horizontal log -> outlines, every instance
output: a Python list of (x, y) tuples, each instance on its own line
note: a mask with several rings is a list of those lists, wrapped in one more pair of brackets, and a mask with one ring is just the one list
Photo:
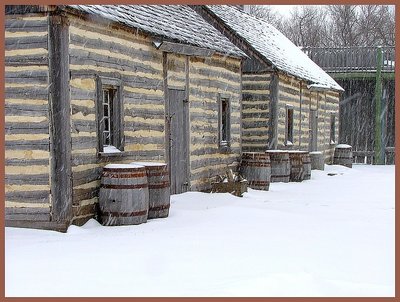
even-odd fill
[(268, 120), (254, 121), (247, 121), (243, 120), (242, 125), (242, 129), (254, 128), (258, 129), (267, 128), (269, 127)]
[(103, 169), (100, 165), (99, 167), (94, 168), (78, 172), (72, 172), (72, 177), (73, 185), (74, 187), (91, 182), (96, 180), (100, 180), (101, 178), (101, 174)]
[(93, 108), (89, 108), (85, 106), (80, 106), (75, 104), (71, 104), (71, 112), (72, 114), (76, 114), (76, 113), (80, 112), (85, 116), (89, 114), (96, 114), (96, 111), (94, 107)]
[(47, 122), (39, 123), (14, 123), (7, 122), (5, 126), (5, 133), (6, 135), (15, 134), (48, 134), (49, 132), (49, 125)]
[(219, 89), (223, 90), (227, 90), (234, 93), (240, 93), (240, 81), (236, 82), (236, 85), (229, 84), (223, 81), (224, 80), (219, 81), (219, 80), (198, 79), (190, 79), (190, 85), (193, 87), (207, 87)]
[[(5, 225), (8, 227), (19, 227), (30, 228), (28, 227), (35, 228), (45, 228), (45, 226), (36, 222), (49, 222), (50, 220), (50, 214), (44, 214), (37, 213), (33, 214), (6, 214), (5, 217)], [(52, 228), (48, 227), (50, 228), (48, 229), (54, 229)], [(53, 223), (52, 226), (54, 225), (55, 228), (55, 226)]]
[(4, 60), (6, 66), (47, 66), (48, 64), (48, 57), (45, 55), (26, 55), (22, 56), (6, 56)]
[(73, 223), (75, 224), (77, 220), (78, 219), (83, 216), (92, 215), (94, 215), (93, 216), (97, 214), (97, 210), (98, 204), (89, 204), (85, 205), (73, 206), (74, 221)]
[(48, 91), (47, 87), (31, 87), (27, 88), (23, 87), (6, 87), (5, 90), (5, 98), (8, 99), (16, 99), (23, 98), (23, 96), (36, 99), (42, 99), (48, 96)]
[(266, 101), (266, 102), (270, 100), (270, 96), (268, 93), (264, 94), (258, 94), (242, 93), (242, 100), (243, 102), (260, 101)]
[(48, 116), (48, 108), (44, 108), (44, 106), (40, 109), (39, 110), (39, 106), (34, 106), (32, 105), (28, 107), (29, 106), (14, 106), (6, 105), (5, 108), (5, 115), (12, 116), (19, 116), (38, 117), (42, 117), (47, 118)]
[(148, 94), (136, 93), (125, 91), (124, 92), (124, 103), (127, 104), (149, 104), (149, 105), (153, 104), (157, 105), (161, 104), (164, 105), (164, 97), (162, 96)]
[(95, 137), (73, 137), (71, 138), (72, 144), (72, 150), (81, 149), (83, 149), (96, 148), (98, 144), (98, 139), (95, 135)]
[(49, 163), (49, 159), (5, 159), (5, 165), (8, 166), (22, 166), (41, 165), (48, 165)]
[(73, 203), (76, 204), (80, 201), (84, 200), (91, 199), (98, 196), (100, 187), (100, 184), (99, 187), (94, 188), (82, 189), (73, 189)]
[(234, 82), (240, 83), (240, 74), (238, 73), (234, 73), (230, 72), (227, 70), (226, 72), (222, 72), (219, 70), (212, 70), (213, 66), (205, 66), (201, 68), (197, 67), (193, 67), (193, 65), (190, 65), (190, 74), (203, 76), (206, 77), (211, 77), (216, 78), (220, 77), (229, 81)]
[(8, 185), (49, 185), (49, 174), (36, 174), (24, 175), (22, 174), (18, 175), (14, 175), (6, 174), (4, 180), (5, 178), (5, 184)]
[(80, 65), (99, 66), (116, 70), (120, 70), (132, 72), (140, 72), (145, 73), (151, 75), (161, 75), (163, 70), (153, 68), (153, 67), (144, 63), (135, 62), (117, 58), (112, 58), (114, 57), (100, 55), (86, 50), (70, 49), (70, 63), (74, 65)]
[[(30, 67), (32, 68), (31, 70), (11, 71), (6, 71), (5, 74), (5, 80), (8, 81), (13, 78), (20, 79), (26, 78), (29, 79), (48, 79), (48, 71), (46, 70), (35, 70), (35, 67)], [(29, 96), (32, 97), (32, 95)]]
[(154, 118), (159, 119), (164, 118), (165, 112), (164, 110), (156, 109), (152, 110), (146, 109), (140, 109), (136, 108), (138, 109), (126, 109), (124, 110), (124, 114), (125, 116), (146, 118), (150, 119)]
[(217, 55), (216, 53), (216, 55), (209, 57), (205, 58), (191, 57), (190, 60), (191, 63), (202, 62), (205, 64), (210, 65), (216, 66), (221, 68), (232, 69), (236, 71), (234, 72), (240, 72), (240, 68), (241, 60), (237, 58), (233, 58), (222, 55)]
[(83, 46), (96, 49), (98, 48), (110, 50), (118, 54), (126, 55), (128, 54), (133, 58), (142, 61), (149, 61), (157, 63), (162, 64), (162, 51), (148, 51), (141, 49), (137, 49), (133, 47), (129, 47), (116, 42), (104, 41), (105, 40), (94, 39), (90, 36), (81, 36), (71, 32), (70, 37), (71, 44), (79, 46)]
[[(232, 153), (232, 157), (226, 159), (224, 158), (206, 158), (201, 160), (197, 160), (191, 161), (191, 169), (193, 170), (204, 167), (210, 167), (211, 170), (216, 170), (215, 166), (222, 165), (228, 165), (235, 161), (239, 161), (239, 154), (237, 153), (236, 155)], [(224, 172), (220, 173), (222, 174), (225, 172), (225, 167), (224, 169), (220, 169)]]
[(20, 37), (6, 37), (4, 41), (5, 48), (6, 52), (7, 50), (24, 49), (34, 49), (41, 48), (48, 49), (48, 37), (47, 35), (39, 36), (34, 36), (26, 35), (28, 36)]
[(268, 102), (267, 102), (260, 104), (252, 104), (251, 102), (249, 103), (242, 103), (242, 110), (253, 109), (253, 108), (261, 110), (267, 110), (269, 109), (269, 105)]
[(268, 82), (266, 82), (262, 84), (257, 81), (258, 82), (253, 83), (247, 82), (242, 84), (242, 89), (245, 90), (265, 90), (265, 93), (269, 93), (270, 86)]
[(5, 207), (5, 213), (6, 215), (19, 214), (28, 214), (32, 215), (37, 214), (49, 214), (50, 212), (50, 207), (39, 208), (37, 207), (21, 207), (23, 208), (17, 207)]
[(5, 141), (5, 144), (6, 150), (43, 150), (48, 151), (49, 149), (49, 140), (33, 140), (35, 141), (27, 140), (16, 140), (14, 141)]
[(243, 120), (248, 119), (255, 119), (259, 118), (265, 120), (263, 119), (268, 118), (269, 115), (268, 112), (260, 112), (244, 113), (243, 111), (242, 116), (242, 118)]
[(164, 124), (151, 124), (151, 119), (147, 119), (149, 120), (149, 123), (137, 122), (130, 122), (132, 123), (125, 122), (125, 129), (128, 130), (148, 130), (152, 131), (163, 132), (165, 127), (164, 128)]
[(47, 191), (22, 191), (6, 192), (5, 195), (6, 200), (13, 201), (18, 201), (23, 200), (24, 202), (31, 203), (47, 203), (49, 202), (49, 198), (50, 190), (45, 190)]
[(70, 86), (70, 90), (71, 100), (95, 100), (96, 98), (96, 93), (93, 89), (93, 91), (81, 89), (76, 87)]
[(87, 132), (96, 132), (97, 130), (97, 128), (96, 121), (91, 121), (75, 120), (71, 120), (71, 125), (72, 133)]

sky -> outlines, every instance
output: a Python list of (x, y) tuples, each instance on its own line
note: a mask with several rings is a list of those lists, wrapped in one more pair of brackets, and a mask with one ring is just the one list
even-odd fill
[(296, 5), (271, 5), (272, 8), (276, 11), (283, 15), (284, 17), (288, 17), (289, 16), (291, 11)]

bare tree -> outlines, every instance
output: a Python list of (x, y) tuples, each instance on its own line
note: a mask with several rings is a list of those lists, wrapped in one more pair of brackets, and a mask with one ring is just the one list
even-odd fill
[(360, 45), (361, 39), (358, 28), (359, 26), (359, 16), (358, 7), (355, 5), (328, 5), (327, 8), (330, 18), (330, 28), (329, 35), (327, 36), (330, 40), (330, 42), (336, 46), (355, 46)]
[(360, 7), (359, 24), (358, 32), (361, 38), (360, 44), (364, 45), (373, 46), (383, 45), (394, 46), (395, 34), (395, 25), (394, 10), (391, 10), (389, 6), (383, 5), (364, 5)]
[(270, 5), (246, 5), (244, 9), (246, 11), (253, 16), (254, 16), (263, 20), (279, 28), (282, 21), (282, 15), (276, 12), (272, 9)]
[(326, 26), (326, 12), (318, 6), (301, 6), (295, 8), (291, 13), (290, 17), (283, 22), (279, 29), (294, 43), (299, 46), (315, 46), (313, 47), (321, 46), (325, 46)]

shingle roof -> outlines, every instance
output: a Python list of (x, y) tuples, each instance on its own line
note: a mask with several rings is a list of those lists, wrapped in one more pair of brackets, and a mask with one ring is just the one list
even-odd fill
[(223, 54), (235, 56), (246, 56), (243, 52), (233, 44), (222, 34), (207, 22), (188, 6), (182, 5), (70, 5), (69, 7), (91, 14), (103, 17), (111, 21), (118, 22), (133, 28), (142, 30), (148, 33), (163, 37), (173, 41), (192, 45), (213, 50)]
[(305, 53), (278, 30), (270, 24), (262, 20), (248, 14), (233, 7), (222, 5), (210, 5), (205, 6), (220, 19), (229, 28), (238, 34), (244, 40), (249, 44), (270, 63), (280, 70), (290, 74), (327, 88), (343, 91), (343, 88), (338, 84), (323, 70), (308, 57)]

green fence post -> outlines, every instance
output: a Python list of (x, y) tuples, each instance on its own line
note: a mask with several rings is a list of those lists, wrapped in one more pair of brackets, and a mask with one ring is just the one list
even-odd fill
[(377, 51), (376, 77), (375, 96), (374, 94), (375, 104), (375, 160), (374, 164), (384, 164), (384, 155), (382, 145), (382, 121), (381, 123), (382, 115), (382, 105), (381, 107), (382, 99), (382, 73), (381, 75), (382, 67), (382, 48), (378, 46)]

